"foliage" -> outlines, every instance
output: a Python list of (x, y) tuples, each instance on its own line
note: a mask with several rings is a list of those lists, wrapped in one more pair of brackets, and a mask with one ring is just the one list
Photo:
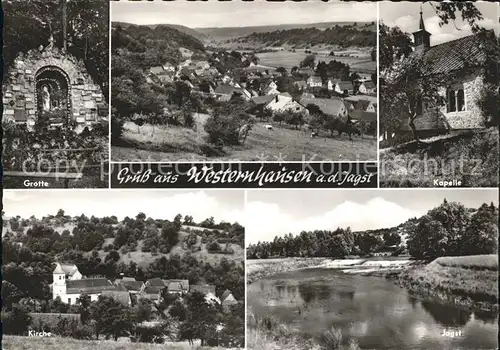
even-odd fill
[(292, 45), (338, 45), (341, 47), (353, 47), (351, 46), (371, 47), (376, 45), (376, 34), (371, 30), (360, 28), (354, 25), (347, 25), (343, 26), (335, 25), (322, 31), (316, 28), (298, 28), (285, 30), (281, 30), (263, 33), (254, 33), (238, 40), (241, 42), (259, 42), (265, 45), (281, 46), (285, 44)]
[[(79, 0), (67, 2), (67, 30), (68, 52), (84, 62), (88, 72), (95, 82), (100, 85), (103, 94), (107, 97), (108, 93), (109, 23), (108, 10), (109, 6), (108, 2)], [(3, 42), (3, 54), (5, 66), (11, 68), (15, 58), (19, 53), (26, 53), (30, 50), (38, 48), (40, 44), (47, 45), (51, 31), (55, 41), (55, 45), (62, 48), (62, 9), (59, 2), (53, 1), (3, 1), (3, 6), (5, 26)]]
[(445, 200), (440, 206), (431, 210), (425, 215), (419, 219), (414, 229), (409, 231), (407, 242), (409, 253), (415, 258), (427, 260), (431, 260), (441, 256), (450, 256), (484, 254), (496, 251), (498, 244), (498, 209), (494, 204), (489, 205), (483, 204), (473, 216), (462, 204)]
[(27, 333), (29, 326), (31, 322), (31, 318), (25, 308), (15, 304), (9, 312), (2, 312), (2, 326), (4, 334), (25, 335)]
[(99, 296), (99, 300), (91, 305), (91, 310), (92, 318), (95, 322), (95, 330), (96, 338), (99, 339), (99, 335), (103, 334), (107, 337), (112, 337), (116, 340), (121, 336), (129, 334), (132, 326), (132, 320), (129, 309), (118, 301), (112, 298), (104, 296)]

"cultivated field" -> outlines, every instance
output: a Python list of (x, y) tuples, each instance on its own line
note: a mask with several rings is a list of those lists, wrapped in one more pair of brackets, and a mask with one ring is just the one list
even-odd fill
[(4, 335), (2, 341), (2, 349), (7, 350), (60, 350), (60, 349), (96, 350), (163, 350), (167, 349), (172, 350), (184, 350), (195, 349), (199, 350), (206, 349), (213, 349), (211, 350), (224, 349), (217, 347), (201, 347), (197, 341), (194, 346), (190, 346), (187, 342), (180, 342), (160, 344), (140, 343), (133, 343), (124, 341), (102, 340), (98, 341), (94, 340), (79, 340), (71, 338), (51, 337), (47, 338), (20, 336)]
[(199, 127), (197, 131), (185, 128), (160, 126), (152, 126), (148, 124), (141, 127), (139, 132), (136, 124), (126, 123), (121, 146), (112, 146), (112, 160), (117, 161), (206, 161), (277, 161), (281, 155), (283, 161), (317, 161), (321, 160), (342, 161), (364, 161), (376, 159), (377, 142), (375, 137), (365, 135), (363, 139), (355, 136), (351, 142), (347, 135), (329, 137), (329, 133), (321, 132), (320, 137), (311, 138), (309, 133), (275, 125), (274, 130), (270, 131), (265, 128), (263, 123), (257, 123), (250, 132), (244, 145), (224, 147), (225, 156), (211, 157), (204, 156), (201, 149), (205, 142), (205, 131)]
[[(298, 65), (308, 54), (302, 51), (301, 52), (281, 51), (269, 52), (257, 53), (256, 56), (260, 59), (259, 64), (268, 66), (279, 67), (281, 66), (289, 70), (293, 67)], [(368, 56), (356, 57), (351, 57), (329, 56), (328, 53), (321, 53), (321, 52), (316, 55), (316, 61), (323, 61), (327, 63), (333, 60), (339, 61), (348, 64), (353, 71), (369, 71), (376, 72), (376, 61), (372, 61), (368, 52)]]

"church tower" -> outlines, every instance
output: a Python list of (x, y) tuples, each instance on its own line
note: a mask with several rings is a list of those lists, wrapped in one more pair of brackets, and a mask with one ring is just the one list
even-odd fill
[(420, 13), (420, 17), (419, 30), (413, 33), (415, 47), (415, 51), (424, 51), (430, 48), (430, 38), (431, 34), (430, 33), (426, 31), (424, 22), (423, 17), (423, 13), (421, 9)]
[(53, 272), (53, 286), (52, 284), (53, 299), (56, 299), (57, 296), (60, 296), (61, 298), (62, 299), (66, 293), (66, 276), (64, 271), (59, 263), (57, 263), (57, 265)]

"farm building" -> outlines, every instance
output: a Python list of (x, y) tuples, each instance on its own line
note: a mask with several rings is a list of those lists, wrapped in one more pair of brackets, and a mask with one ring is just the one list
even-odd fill
[(106, 296), (114, 299), (126, 306), (131, 306), (132, 304), (130, 295), (128, 291), (110, 290), (106, 290), (101, 293), (102, 296)]
[[(415, 45), (415, 49), (409, 58), (413, 60), (419, 60), (422, 64), (422, 79), (439, 76), (452, 77), (447, 83), (439, 88), (439, 94), (445, 99), (445, 103), (438, 107), (426, 106), (423, 102), (417, 109), (417, 117), (414, 122), (416, 130), (423, 131), (442, 131), (472, 129), (479, 129), (485, 126), (483, 114), (479, 105), (479, 100), (484, 84), (484, 79), (486, 71), (484, 67), (489, 59), (488, 48), (495, 47), (496, 39), (493, 31), (487, 31), (471, 35), (437, 45), (431, 47), (430, 42), (431, 33), (426, 30), (421, 11), (419, 27), (413, 34)], [(407, 117), (404, 117), (402, 131), (411, 131), (406, 122)], [(385, 137), (392, 133), (384, 132)]]
[(165, 288), (167, 288), (168, 293), (175, 294), (186, 294), (189, 290), (189, 280), (167, 280), (158, 278), (154, 278), (146, 281), (142, 287), (138, 294), (139, 298), (148, 299), (155, 301), (159, 301), (161, 291)]

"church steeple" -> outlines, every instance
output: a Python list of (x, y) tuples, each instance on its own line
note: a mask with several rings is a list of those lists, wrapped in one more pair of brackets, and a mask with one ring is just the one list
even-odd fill
[(430, 46), (430, 38), (431, 34), (425, 30), (425, 24), (423, 19), (423, 15), (422, 8), (420, 12), (420, 17), (419, 30), (413, 33), (414, 39), (415, 49), (416, 51), (421, 50), (425, 50), (429, 48)]

